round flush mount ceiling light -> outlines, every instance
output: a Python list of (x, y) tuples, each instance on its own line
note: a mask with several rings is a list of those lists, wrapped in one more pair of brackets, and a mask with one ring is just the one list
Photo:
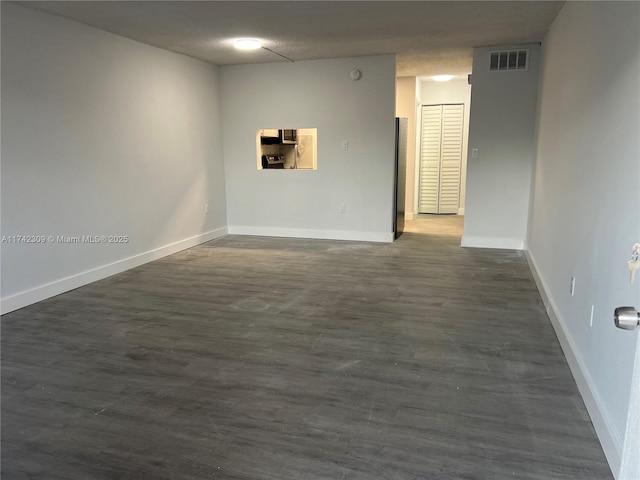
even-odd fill
[(450, 81), (453, 77), (453, 75), (436, 75), (431, 78), (435, 81), (442, 82)]
[(241, 50), (254, 50), (259, 49), (263, 46), (260, 41), (256, 39), (247, 38), (243, 38), (238, 40), (234, 42), (234, 48)]

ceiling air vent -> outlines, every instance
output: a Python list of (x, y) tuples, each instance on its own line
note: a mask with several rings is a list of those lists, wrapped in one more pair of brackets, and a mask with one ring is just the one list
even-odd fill
[(528, 50), (515, 50), (511, 51), (495, 51), (490, 53), (490, 71), (505, 71), (526, 70), (528, 65)]

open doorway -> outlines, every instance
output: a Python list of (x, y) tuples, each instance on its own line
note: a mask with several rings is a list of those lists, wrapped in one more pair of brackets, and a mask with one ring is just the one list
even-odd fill
[[(405, 231), (440, 237), (448, 243), (452, 241), (460, 246), (464, 223), (468, 134), (471, 88), (465, 74), (443, 82), (434, 81), (432, 77), (397, 77), (396, 82), (396, 115), (409, 118), (409, 140), (410, 146), (408, 154), (405, 215), (406, 223)], [(427, 149), (432, 143), (437, 145), (435, 149)], [(431, 123), (425, 124), (424, 119), (425, 115)]]

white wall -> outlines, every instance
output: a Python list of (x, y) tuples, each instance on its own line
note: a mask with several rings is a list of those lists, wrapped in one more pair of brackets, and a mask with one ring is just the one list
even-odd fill
[(396, 80), (396, 117), (403, 117), (408, 119), (407, 126), (408, 133), (407, 144), (407, 157), (406, 176), (405, 199), (405, 218), (412, 219), (414, 212), (414, 196), (416, 147), (416, 87), (417, 81), (416, 77), (398, 77)]
[[(517, 249), (523, 249), (526, 234), (532, 166), (535, 158), (535, 127), (540, 49), (538, 44), (527, 45), (474, 48), (468, 149), (464, 231), (462, 246)], [(529, 68), (523, 71), (489, 72), (489, 57), (492, 50), (505, 50), (529, 48)], [(471, 159), (471, 151), (476, 147), (479, 151), (479, 158)]]
[[(2, 244), (2, 311), (9, 311), (220, 235), (226, 232), (226, 210), (217, 85), (217, 69), (209, 64), (154, 48), (70, 21), (2, 1), (2, 148), (2, 235), (66, 235), (128, 235), (129, 243), (117, 244)], [(209, 215), (204, 215), (204, 203), (209, 204)]]
[[(394, 163), (395, 59), (393, 55), (221, 67), (221, 88), (223, 131), (229, 229), (230, 233), (382, 241), (392, 241), (392, 223)], [(255, 131), (270, 126), (285, 128), (317, 128), (317, 170), (256, 170)], [(352, 81), (348, 74), (355, 67), (363, 72), (360, 80)], [(348, 140), (348, 151), (342, 151), (342, 143)], [(345, 213), (339, 213), (341, 203), (345, 205)]]
[[(638, 333), (619, 330), (614, 327), (612, 317), (614, 308), (623, 305), (640, 306), (639, 278), (631, 286), (627, 266), (633, 244), (640, 241), (640, 93), (640, 5), (636, 2), (568, 2), (561, 11), (544, 42), (541, 76), (539, 130), (528, 239), (529, 256), (543, 290), (549, 312), (612, 468), (617, 473), (625, 431), (632, 373)], [(574, 297), (568, 292), (572, 275), (576, 278)], [(634, 456), (640, 451), (640, 439), (635, 437)], [(590, 322), (592, 304), (594, 308), (593, 326)], [(635, 392), (635, 400), (640, 402), (640, 393)]]
[[(460, 197), (459, 214), (464, 214), (465, 209), (466, 191), (467, 156), (470, 112), (471, 88), (466, 78), (462, 79), (456, 79), (446, 82), (438, 82), (431, 80), (425, 80), (421, 82), (421, 94), (420, 101), (421, 105), (452, 104), (464, 104), (464, 123), (462, 153), (460, 188)], [(418, 137), (421, 135), (421, 112), (417, 122), (419, 130), (417, 133)], [(413, 204), (417, 206), (417, 196), (414, 195)], [(415, 168), (418, 168), (419, 163)]]

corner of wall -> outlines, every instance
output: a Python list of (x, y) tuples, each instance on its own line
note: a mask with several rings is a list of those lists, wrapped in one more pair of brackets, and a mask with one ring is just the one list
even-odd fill
[[(134, 41), (67, 19), (10, 2), (2, 4), (2, 199), (12, 199), (2, 204), (2, 234), (21, 237), (28, 233), (44, 240), (37, 245), (15, 243), (2, 245), (2, 296), (0, 308), (3, 314), (226, 234), (226, 212), (219, 87), (219, 69), (211, 64)], [(125, 242), (84, 242), (94, 236), (128, 237)], [(118, 59), (118, 74), (113, 76), (112, 59)], [(57, 242), (57, 236), (75, 239), (69, 242)]]
[[(529, 67), (526, 71), (508, 72), (489, 72), (489, 52), (495, 48), (505, 49), (514, 48), (509, 46), (475, 48), (474, 52), (468, 149), (475, 152), (474, 158), (467, 156), (465, 238), (462, 245), (498, 248), (523, 248), (527, 228), (530, 206), (530, 190), (535, 152), (535, 130), (537, 110), (539, 59), (539, 44), (525, 45), (530, 50)], [(518, 109), (511, 108), (514, 102), (518, 103)]]
[(178, 252), (218, 238), (227, 235), (229, 230), (225, 227), (221, 227), (202, 234), (197, 235), (123, 259), (82, 272), (6, 297), (0, 300), (0, 314), (5, 314), (10, 312), (75, 289), (91, 283), (125, 271)]

